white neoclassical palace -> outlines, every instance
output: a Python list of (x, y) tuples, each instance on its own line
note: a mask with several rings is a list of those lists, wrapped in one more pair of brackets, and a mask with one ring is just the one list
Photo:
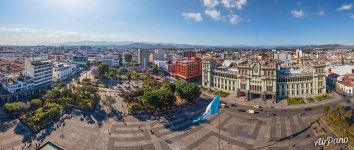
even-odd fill
[(219, 90), (230, 92), (235, 92), (237, 98), (241, 97), (245, 97), (245, 99), (249, 100), (257, 98), (277, 100), (292, 97), (303, 97), (315, 95), (321, 95), (326, 93), (325, 65), (314, 62), (310, 62), (310, 60), (302, 60), (299, 64), (291, 65), (281, 64), (280, 62), (264, 61), (259, 62), (253, 61), (231, 61), (225, 62), (220, 66), (214, 60), (207, 59), (203, 60), (202, 71), (202, 86), (206, 87), (210, 89)]

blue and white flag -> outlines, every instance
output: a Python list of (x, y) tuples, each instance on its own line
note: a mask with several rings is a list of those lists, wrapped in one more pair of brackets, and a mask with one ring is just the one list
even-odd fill
[(201, 116), (194, 120), (193, 119), (193, 123), (194, 123), (208, 119), (209, 116), (211, 115), (215, 115), (219, 113), (220, 103), (220, 97), (218, 96), (216, 96), (212, 102), (208, 105), (205, 111)]

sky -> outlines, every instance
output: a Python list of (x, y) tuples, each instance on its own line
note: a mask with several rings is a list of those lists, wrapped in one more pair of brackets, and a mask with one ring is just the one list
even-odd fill
[(243, 44), (255, 46), (274, 45), (339, 44), (354, 45), (354, 0), (0, 0), (0, 45), (32, 45), (71, 42), (88, 40), (95, 41), (123, 41), (154, 42), (227, 46)]

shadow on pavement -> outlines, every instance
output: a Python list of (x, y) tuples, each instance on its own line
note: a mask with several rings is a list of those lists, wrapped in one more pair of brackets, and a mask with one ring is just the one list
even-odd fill
[[(103, 110), (101, 106), (97, 106), (95, 110), (91, 112), (90, 111), (86, 111), (70, 108), (72, 109), (67, 109), (65, 113), (59, 118), (47, 124), (43, 129), (36, 132), (31, 131), (31, 130), (26, 124), (22, 123), (18, 123), (16, 122), (12, 123), (10, 122), (1, 126), (2, 132), (4, 132), (11, 128), (17, 124), (17, 125), (14, 130), (15, 134), (22, 135), (23, 135), (23, 139), (22, 142), (30, 144), (33, 140), (42, 141), (54, 131), (59, 130), (65, 130), (65, 120), (75, 117), (79, 118), (82, 121), (89, 124), (97, 124), (100, 129), (103, 125), (103, 121), (104, 121), (111, 118), (118, 121), (122, 121), (122, 113), (119, 111), (115, 110), (111, 113), (107, 113)], [(61, 136), (63, 138), (64, 138), (64, 134), (63, 137)]]

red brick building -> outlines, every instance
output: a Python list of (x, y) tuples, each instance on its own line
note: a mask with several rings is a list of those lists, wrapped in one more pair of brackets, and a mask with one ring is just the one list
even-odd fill
[(196, 57), (192, 57), (191, 59), (187, 60), (180, 60), (176, 62), (175, 75), (176, 77), (187, 81), (188, 82), (196, 82), (200, 81), (202, 73), (202, 61), (200, 58)]
[(175, 65), (173, 64), (167, 64), (167, 68), (169, 73), (174, 74), (175, 72)]

